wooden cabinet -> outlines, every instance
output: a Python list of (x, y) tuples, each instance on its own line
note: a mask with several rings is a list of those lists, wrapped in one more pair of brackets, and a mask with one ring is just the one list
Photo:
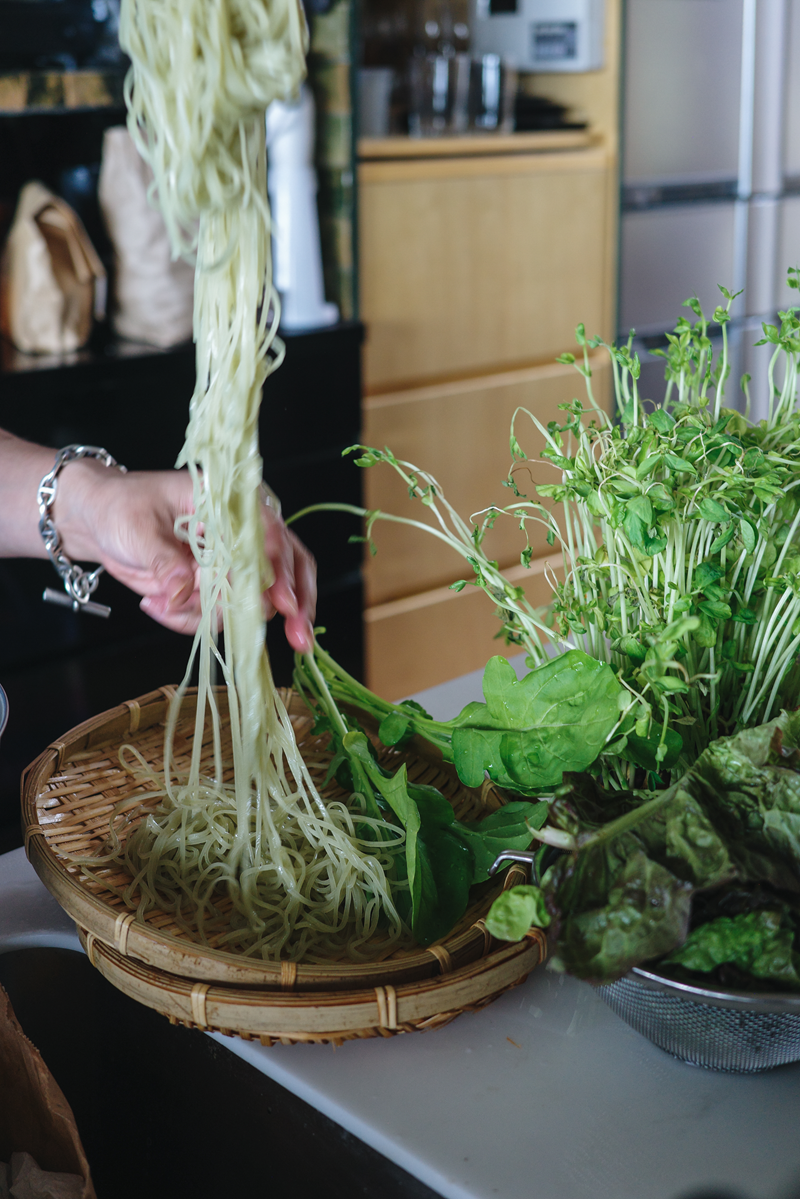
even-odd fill
[[(388, 698), (398, 699), (446, 680), (482, 667), (493, 654), (510, 652), (496, 636), (500, 627), (492, 602), (482, 590), (470, 586), (459, 593), (444, 587), (366, 608), (365, 615), (365, 668), (369, 686)], [(547, 577), (549, 566), (558, 574), (561, 569), (560, 553), (532, 562), (530, 570), (519, 566), (504, 572), (509, 581), (524, 587), (528, 601), (535, 607), (547, 607), (553, 592)]]
[(537, 153), (361, 163), (359, 170), (361, 305), (368, 332), (365, 354), (365, 383), (368, 394), (439, 377), (551, 360), (574, 342), (575, 323), (583, 320), (590, 331), (607, 332), (611, 318), (607, 230), (615, 195), (610, 183), (609, 156), (601, 146)]
[[(526, 409), (543, 424), (564, 419), (558, 405), (584, 394), (583, 381), (574, 367), (552, 364), (365, 398), (362, 436), (368, 445), (389, 446), (395, 455), (434, 476), (447, 499), (464, 519), (492, 504), (507, 506), (515, 497), (503, 484), (510, 468), (509, 431), (516, 409)], [(430, 534), (402, 525), (379, 522), (372, 528), (377, 555), (365, 558), (365, 595), (368, 606), (419, 593), (471, 575), (471, 570), (456, 553)], [(366, 469), (363, 482), (366, 507), (430, 523), (429, 511), (417, 500), (411, 500), (402, 479), (386, 464)], [(483, 544), (489, 556), (503, 568), (517, 565), (526, 543), (515, 519), (500, 517)], [(545, 442), (531, 419), (520, 412), (516, 422), (518, 440), (530, 458), (538, 458)], [(597, 402), (607, 403), (610, 379), (606, 357), (593, 357), (593, 381)], [(548, 554), (544, 528), (528, 527), (535, 558)], [(537, 470), (535, 482), (559, 482), (561, 473), (543, 460)], [(525, 467), (518, 474), (519, 490), (533, 495), (533, 480)]]
[[(545, 440), (522, 408), (543, 423), (564, 418), (558, 406), (584, 394), (583, 381), (573, 367), (551, 364), (366, 398), (364, 413), (364, 439), (367, 444), (391, 447), (396, 456), (433, 474), (444, 494), (463, 519), (491, 504), (506, 506), (515, 498), (503, 484), (510, 468), (509, 431), (515, 412), (517, 437), (530, 458), (537, 459)], [(472, 587), (456, 593), (448, 586), (457, 579), (474, 577), (470, 566), (454, 551), (423, 530), (379, 521), (372, 529), (377, 553), (365, 558), (365, 665), (370, 687), (393, 699), (482, 666), (493, 653), (503, 652), (503, 643), (494, 639), (500, 628), (493, 603), (483, 591)], [(499, 516), (483, 547), (515, 583), (524, 587), (530, 604), (544, 607), (550, 602), (552, 572), (561, 572), (561, 554), (547, 546), (544, 527), (529, 524), (528, 532), (535, 556), (528, 570), (519, 563), (526, 541), (515, 519)], [(429, 512), (419, 501), (410, 499), (401, 477), (383, 463), (364, 472), (365, 506), (431, 524)], [(519, 490), (534, 496), (533, 482), (558, 481), (561, 473), (542, 459), (532, 475), (525, 466), (515, 473)], [(600, 403), (609, 402), (610, 370), (606, 357), (592, 356), (594, 394)]]
[[(359, 267), (361, 314), (365, 324), (363, 439), (432, 474), (463, 520), (492, 504), (506, 505), (513, 494), (502, 485), (510, 467), (509, 430), (516, 409), (526, 409), (543, 424), (564, 418), (559, 406), (585, 394), (580, 375), (554, 359), (575, 347), (576, 324), (609, 340), (614, 326), (617, 199), (616, 132), (618, 2), (608, 0), (606, 68), (552, 86), (575, 90), (590, 122), (589, 131), (423, 141), (392, 139), (359, 145)], [(504, 651), (492, 602), (479, 588), (450, 591), (452, 581), (472, 577), (472, 570), (455, 551), (424, 532), (404, 525), (377, 523), (372, 530), (378, 553), (365, 559), (365, 654), (367, 683), (392, 700), (482, 666), (491, 654)], [(544, 530), (529, 529), (534, 553), (529, 569), (519, 563), (526, 539), (511, 517), (497, 520), (483, 547), (537, 607), (549, 603), (552, 577), (563, 569), (558, 547), (547, 547)], [(365, 506), (424, 521), (428, 513), (387, 465), (370, 468), (364, 476)], [(533, 495), (533, 483), (560, 479), (552, 465), (542, 462), (520, 469), (520, 489)], [(608, 359), (593, 354), (593, 390), (601, 405), (611, 400)], [(528, 456), (536, 460), (544, 439), (529, 418), (519, 415), (517, 435)]]

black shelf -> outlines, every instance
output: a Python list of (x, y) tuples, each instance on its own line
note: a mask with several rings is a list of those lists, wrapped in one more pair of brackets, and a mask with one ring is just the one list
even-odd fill
[(0, 113), (0, 202), (7, 212), (12, 212), (20, 189), (30, 180), (38, 179), (52, 190), (57, 191), (63, 171), (80, 166), (98, 166), (101, 160), (103, 133), (111, 126), (125, 124), (126, 114), (124, 107), (112, 107), (90, 109), (40, 110), (32, 112)]
[(131, 341), (110, 336), (105, 326), (100, 324), (96, 329), (89, 344), (81, 349), (66, 353), (29, 353), (19, 350), (4, 338), (0, 338), (0, 377), (20, 375), (32, 376), (47, 375), (53, 372), (83, 370), (95, 371), (105, 364), (161, 357), (187, 357), (193, 360), (194, 348), (191, 342), (163, 349), (147, 343)]

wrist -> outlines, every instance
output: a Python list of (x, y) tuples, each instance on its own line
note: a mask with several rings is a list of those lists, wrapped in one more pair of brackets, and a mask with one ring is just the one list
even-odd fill
[(70, 558), (85, 562), (99, 562), (99, 549), (95, 533), (96, 514), (103, 509), (102, 490), (109, 470), (96, 460), (84, 458), (64, 464), (58, 475), (57, 490), (52, 515), (65, 552)]

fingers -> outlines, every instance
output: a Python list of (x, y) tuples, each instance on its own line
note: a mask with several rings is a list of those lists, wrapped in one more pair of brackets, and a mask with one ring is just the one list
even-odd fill
[[(276, 613), (283, 617), (287, 639), (291, 647), (299, 652), (309, 652), (313, 647), (313, 624), (317, 599), (316, 566), (314, 558), (295, 534), (286, 529), (284, 522), (273, 510), (264, 510), (265, 551), (274, 571), (274, 581), (265, 594), (265, 614), (268, 619)], [(195, 633), (200, 621), (199, 579), (193, 559), (188, 558), (176, 566), (163, 582), (151, 578), (142, 586), (142, 580), (122, 579), (146, 594), (140, 606), (146, 614), (171, 630), (183, 633)], [(179, 550), (188, 553), (187, 547), (175, 544)], [(187, 576), (187, 568), (194, 572)]]
[(314, 643), (313, 624), (316, 608), (317, 589), (316, 582), (316, 564), (314, 558), (298, 538), (291, 531), (286, 531), (287, 542), (292, 556), (295, 596), (297, 604), (297, 611), (295, 615), (285, 614), (285, 628), (287, 640), (292, 647), (299, 652), (311, 652)]
[(288, 535), (293, 547), (295, 575), (295, 591), (298, 603), (299, 618), (302, 622), (301, 627), (292, 630), (292, 635), (287, 629), (287, 636), (294, 648), (301, 652), (311, 652), (314, 643), (313, 630), (317, 598), (317, 575), (315, 559), (295, 534), (290, 531)]
[(198, 596), (196, 605), (188, 604), (180, 610), (173, 609), (170, 605), (168, 597), (161, 595), (145, 596), (140, 603), (141, 610), (148, 616), (160, 624), (174, 632), (185, 634), (194, 634), (199, 626), (201, 616)]
[[(187, 471), (133, 473), (111, 477), (107, 473), (99, 478), (105, 489), (94, 509), (100, 530), (101, 564), (121, 582), (142, 596), (141, 609), (150, 617), (175, 632), (194, 633), (200, 623), (199, 568), (188, 545), (174, 536), (174, 520), (192, 512), (192, 483)], [(265, 504), (262, 509), (265, 551), (275, 576), (264, 597), (267, 618), (277, 611), (285, 621), (287, 639), (294, 650), (307, 653), (313, 646), (313, 622), (316, 604), (316, 567), (313, 557), (294, 534), (288, 531), (277, 510)]]
[(286, 617), (295, 616), (299, 609), (295, 583), (294, 556), (288, 532), (282, 518), (270, 509), (264, 508), (265, 538), (265, 551), (273, 570), (274, 579), (267, 591), (267, 598), (277, 612)]
[(172, 631), (188, 634), (195, 633), (201, 621), (201, 608), (199, 586), (199, 569), (192, 560), (187, 564), (188, 570), (182, 567), (171, 574), (160, 585), (158, 580), (148, 579), (141, 588), (134, 585), (133, 589), (144, 593), (139, 607), (145, 614)]
[(140, 607), (147, 615), (170, 628), (180, 627), (178, 631), (193, 632), (199, 623), (200, 607), (198, 569), (190, 552), (186, 546), (176, 542), (174, 556), (171, 562), (164, 558), (164, 566), (160, 572), (152, 568), (131, 567), (117, 561), (107, 560), (104, 564), (109, 574), (138, 594), (143, 597)]
[(93, 510), (101, 563), (110, 575), (143, 597), (139, 607), (150, 617), (171, 630), (192, 634), (200, 623), (199, 577), (197, 565), (189, 546), (175, 537), (174, 519), (192, 511), (192, 482), (187, 471), (159, 472), (131, 472), (126, 475), (103, 475), (104, 489), (94, 499)]
[(273, 510), (264, 508), (265, 550), (273, 568), (275, 579), (266, 594), (268, 619), (272, 614), (271, 609), (283, 616), (287, 641), (297, 652), (309, 652), (313, 646), (313, 622), (316, 606), (316, 564), (311, 554), (294, 534), (287, 529), (282, 519)]

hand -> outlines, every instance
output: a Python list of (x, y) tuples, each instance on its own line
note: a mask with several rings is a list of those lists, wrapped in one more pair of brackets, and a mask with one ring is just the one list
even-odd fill
[[(174, 520), (193, 511), (191, 479), (187, 471), (133, 472), (124, 475), (87, 458), (67, 466), (61, 475), (55, 509), (56, 523), (69, 556), (79, 561), (99, 561), (108, 573), (143, 597), (140, 606), (149, 616), (173, 631), (193, 634), (200, 620), (199, 568), (188, 545), (174, 537)], [(284, 617), (287, 640), (294, 649), (305, 653), (313, 647), (313, 623), (316, 601), (316, 566), (312, 556), (274, 510), (263, 505), (265, 551), (276, 576), (265, 597), (268, 619), (277, 612)]]

